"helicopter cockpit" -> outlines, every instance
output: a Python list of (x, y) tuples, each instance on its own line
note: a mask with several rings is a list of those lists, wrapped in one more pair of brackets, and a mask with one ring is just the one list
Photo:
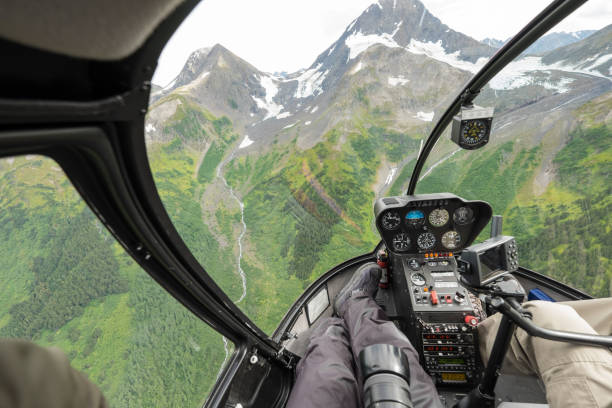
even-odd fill
[[(342, 34), (307, 67), (290, 73), (257, 66), (258, 44), (277, 44), (278, 32), (267, 42), (260, 38), (259, 3), (247, 1), (238, 6), (192, 0), (148, 3), (138, 0), (127, 5), (69, 1), (60, 7), (6, 7), (0, 34), (0, 208), (0, 335), (63, 349), (73, 367), (86, 373), (114, 406), (285, 407), (313, 333), (334, 313), (334, 300), (360, 267), (374, 262), (382, 271), (374, 301), (417, 350), (419, 362), (434, 384), (444, 407), (547, 407), (547, 394), (540, 377), (506, 372), (503, 359), (515, 329), (551, 341), (605, 348), (612, 346), (612, 333), (588, 334), (540, 327), (521, 306), (527, 300), (562, 302), (608, 298), (612, 293), (610, 170), (612, 127), (612, 25), (582, 23), (612, 10), (605, 0), (554, 0), (530, 21), (519, 11), (508, 40), (481, 39), (444, 19), (465, 12), (465, 2), (455, 2), (449, 15), (436, 1), (390, 0), (344, 5), (360, 15), (352, 21), (330, 1), (328, 14), (345, 18)], [(230, 20), (243, 35), (238, 43), (203, 44), (199, 38), (226, 31)], [(489, 354), (482, 351), (481, 323), (503, 315)], [(506, 13), (521, 8), (502, 2), (479, 11), (484, 25), (498, 8)], [(311, 24), (308, 4), (281, 21)], [(191, 49), (174, 54), (170, 47), (188, 39)], [(575, 25), (558, 25), (590, 6)], [(283, 2), (278, 12), (292, 9)]]

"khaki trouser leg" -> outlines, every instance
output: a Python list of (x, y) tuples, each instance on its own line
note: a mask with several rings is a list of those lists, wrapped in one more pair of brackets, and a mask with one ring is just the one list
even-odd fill
[(0, 407), (23, 408), (107, 408), (108, 406), (103, 396), (97, 387), (87, 379), (85, 375), (72, 368), (67, 357), (58, 349), (53, 348), (47, 349), (23, 340), (1, 339), (0, 344)]
[[(529, 375), (538, 375), (545, 386), (549, 405), (553, 408), (565, 407), (612, 408), (612, 352), (607, 348), (552, 341), (530, 336), (521, 329), (517, 329), (514, 334), (504, 364), (504, 372), (518, 372)], [(535, 301), (525, 303), (523, 307), (533, 314), (533, 323), (545, 328), (594, 334), (612, 335), (612, 298), (559, 303)], [(485, 364), (490, 354), (501, 317), (499, 313), (487, 319), (479, 325), (480, 345), (481, 354)]]

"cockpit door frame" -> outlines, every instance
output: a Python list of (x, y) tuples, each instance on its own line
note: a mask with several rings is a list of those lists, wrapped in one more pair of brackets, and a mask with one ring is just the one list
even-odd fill
[[(197, 4), (199, 0), (186, 0), (168, 15), (139, 49), (131, 55), (119, 61), (101, 61), (70, 57), (29, 47), (0, 39), (0, 54), (7, 57), (0, 68), (0, 80), (4, 84), (0, 102), (0, 157), (36, 154), (50, 157), (60, 165), (86, 203), (132, 258), (167, 291), (197, 316), (235, 344), (237, 350), (255, 350), (270, 361), (285, 367), (288, 354), (281, 351), (279, 345), (255, 325), (220, 288), (197, 261), (179, 235), (168, 215), (158, 194), (148, 160), (145, 143), (144, 121), (148, 106), (152, 76), (162, 49), (175, 30)], [(45, 72), (56, 80), (40, 77), (40, 67), (45, 67)]]

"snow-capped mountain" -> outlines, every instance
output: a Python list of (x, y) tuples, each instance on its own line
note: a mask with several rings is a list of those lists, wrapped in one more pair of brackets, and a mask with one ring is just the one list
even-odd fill
[(339, 39), (318, 56), (314, 63), (306, 70), (288, 77), (287, 79), (296, 81), (293, 97), (302, 99), (313, 97), (334, 86), (344, 74), (352, 70), (352, 63), (357, 60), (362, 53), (371, 47), (379, 45), (389, 48), (395, 48), (417, 55), (426, 55), (447, 63), (468, 66), (491, 56), (495, 50), (463, 34), (452, 30), (431, 14), (419, 0), (379, 0), (368, 7), (358, 18), (351, 22)]
[[(577, 42), (586, 38), (597, 31), (595, 30), (579, 30), (581, 31), (569, 32), (554, 32), (543, 36), (533, 43), (523, 54), (528, 55), (540, 55), (558, 48)], [(501, 47), (511, 39), (501, 40), (492, 38), (485, 38), (482, 43), (497, 49)]]
[[(260, 71), (220, 45), (195, 51), (188, 59), (182, 71), (170, 85), (152, 95), (153, 108), (173, 93), (186, 95), (215, 115), (230, 117), (235, 129), (249, 135), (249, 140), (254, 142), (251, 149), (267, 145), (273, 141), (297, 137), (300, 146), (312, 146), (327, 131), (340, 122), (348, 120), (361, 111), (375, 111), (391, 120), (400, 128), (419, 132), (436, 118), (436, 112), (445, 107), (464, 82), (482, 67), (495, 50), (495, 42), (490, 46), (451, 29), (434, 16), (417, 0), (378, 0), (367, 8), (359, 17), (349, 24), (343, 34), (316, 58), (311, 67), (294, 73), (271, 74)], [(541, 56), (524, 56), (511, 63), (489, 84), (489, 89), (497, 94), (528, 86), (540, 89), (530, 92), (540, 98), (554, 94), (566, 94), (569, 99), (573, 88), (593, 87), (592, 81), (605, 80), (602, 86), (607, 87), (610, 81), (611, 48), (611, 28), (607, 27), (588, 38), (554, 50)], [(156, 118), (164, 109), (152, 109), (149, 116), (155, 130), (166, 115)], [(526, 102), (518, 98), (516, 104)]]
[(612, 78), (612, 24), (611, 24), (593, 34), (587, 39), (556, 49), (543, 55), (542, 62), (546, 64), (558, 66), (567, 69), (605, 77)]

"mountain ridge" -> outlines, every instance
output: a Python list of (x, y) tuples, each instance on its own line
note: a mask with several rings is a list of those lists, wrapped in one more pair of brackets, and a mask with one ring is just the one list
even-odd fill
[[(559, 32), (553, 32), (545, 35), (537, 40), (523, 52), (523, 55), (539, 55), (551, 51), (555, 49), (587, 38), (599, 30), (577, 30), (579, 31), (567, 32), (563, 31)], [(486, 38), (481, 41), (483, 43), (497, 49), (507, 43), (512, 37), (508, 37), (507, 39), (503, 40), (492, 38)]]
[[(342, 35), (321, 53), (308, 68), (280, 76), (261, 71), (220, 45), (195, 51), (189, 58), (173, 86), (152, 96), (152, 102), (175, 91), (189, 95), (216, 116), (227, 116), (233, 123), (236, 130), (254, 143), (245, 150), (265, 147), (279, 140), (288, 140), (299, 134), (298, 145), (305, 147), (314, 145), (320, 136), (351, 115), (355, 108), (354, 95), (368, 90), (368, 104), (386, 110), (385, 106), (399, 100), (401, 104), (395, 104), (393, 121), (405, 129), (424, 129), (451, 97), (459, 82), (464, 82), (483, 65), (495, 49), (451, 29), (430, 13), (419, 0), (381, 0), (372, 4), (346, 27)], [(531, 84), (555, 92), (568, 93), (577, 79), (576, 74), (589, 72), (557, 60), (546, 65), (543, 59), (524, 58), (513, 61), (490, 85), (500, 92)], [(223, 69), (211, 56), (217, 54), (228, 60), (232, 69)], [(422, 94), (436, 95), (431, 100), (423, 99)], [(149, 115), (152, 121), (157, 122), (154, 115)], [(378, 60), (370, 58), (376, 53)], [(426, 90), (419, 94), (418, 88)], [(428, 75), (423, 75), (424, 66)]]

